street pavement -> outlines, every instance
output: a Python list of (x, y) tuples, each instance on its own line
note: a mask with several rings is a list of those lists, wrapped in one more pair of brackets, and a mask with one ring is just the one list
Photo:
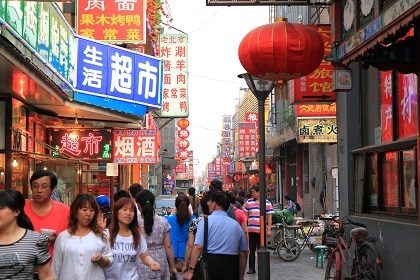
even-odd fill
[[(270, 257), (270, 272), (271, 280), (320, 280), (324, 278), (326, 263), (325, 261), (323, 269), (315, 267), (316, 255), (308, 249), (306, 247), (301, 253), (299, 257), (295, 261), (291, 262), (285, 262), (276, 255), (275, 256), (271, 250)], [(245, 274), (244, 280), (254, 280), (258, 279), (258, 271), (256, 273), (251, 275)], [(258, 263), (256, 266), (258, 270), (258, 267)]]

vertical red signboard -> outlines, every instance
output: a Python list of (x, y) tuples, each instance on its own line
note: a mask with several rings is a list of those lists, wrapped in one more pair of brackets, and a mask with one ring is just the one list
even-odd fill
[(380, 77), (381, 103), (381, 122), (382, 138), (382, 142), (387, 142), (393, 140), (393, 126), (392, 117), (393, 113), (392, 100), (392, 71), (380, 72)]
[(398, 120), (399, 124), (399, 138), (405, 138), (417, 135), (418, 133), (418, 94), (417, 90), (418, 86), (418, 77), (414, 74), (398, 74), (398, 108), (399, 116)]
[(240, 122), (239, 125), (238, 136), (238, 140), (239, 158), (251, 158), (255, 157), (256, 150), (257, 146), (256, 145), (256, 130), (255, 123), (245, 122)]

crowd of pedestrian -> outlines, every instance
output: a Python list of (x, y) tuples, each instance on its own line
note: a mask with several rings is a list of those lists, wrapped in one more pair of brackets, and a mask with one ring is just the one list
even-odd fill
[[(260, 222), (258, 185), (252, 186), (251, 197), (245, 198), (243, 192), (225, 192), (220, 180), (213, 180), (209, 186), (209, 190), (197, 196), (194, 189), (188, 189), (188, 195), (179, 192), (175, 201), (175, 210), (170, 216), (160, 216), (155, 213), (155, 196), (151, 191), (145, 190), (138, 184), (133, 184), (127, 190), (119, 190), (114, 194), (112, 204), (110, 198), (105, 195), (94, 197), (89, 194), (78, 194), (69, 207), (53, 198), (52, 194), (57, 184), (57, 178), (54, 173), (47, 171), (37, 171), (29, 178), (33, 198), (25, 201), (21, 193), (10, 189), (0, 192), (0, 279), (61, 279), (65, 280), (118, 279), (136, 280), (141, 279), (175, 279), (181, 273), (183, 279), (203, 279), (204, 267), (211, 279), (243, 279), (248, 262), (248, 274), (256, 273), (255, 262), (255, 253), (259, 243)], [(267, 235), (270, 235), (272, 206), (268, 199), (265, 203), (267, 211)]]

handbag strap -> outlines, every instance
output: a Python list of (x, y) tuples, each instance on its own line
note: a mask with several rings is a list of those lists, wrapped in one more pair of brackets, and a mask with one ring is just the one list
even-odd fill
[(203, 252), (203, 260), (206, 261), (207, 259), (207, 254), (208, 236), (208, 217), (206, 216), (204, 216), (204, 235)]

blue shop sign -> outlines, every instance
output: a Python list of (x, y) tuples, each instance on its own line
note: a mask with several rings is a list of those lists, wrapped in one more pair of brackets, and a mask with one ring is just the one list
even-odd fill
[(121, 48), (85, 38), (77, 37), (77, 53), (76, 76), (75, 86), (78, 92), (82, 92), (90, 95), (137, 104), (143, 105), (151, 107), (160, 108), (162, 101), (162, 60), (158, 58), (142, 54)]

